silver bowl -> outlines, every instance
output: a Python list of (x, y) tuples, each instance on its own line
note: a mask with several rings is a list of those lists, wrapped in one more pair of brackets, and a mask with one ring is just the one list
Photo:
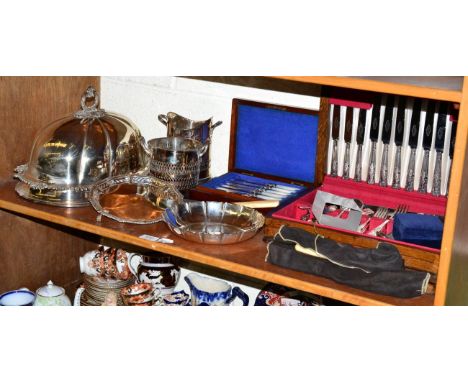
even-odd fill
[(264, 218), (262, 214), (251, 208), (230, 203), (225, 202), (205, 201), (184, 201), (184, 202), (176, 204), (166, 209), (163, 214), (163, 219), (173, 233), (187, 240), (207, 244), (229, 244), (241, 242), (249, 239), (254, 236), (264, 223)]
[(174, 187), (155, 178), (150, 176), (127, 175), (109, 178), (96, 183), (91, 189), (89, 199), (92, 205), (98, 213), (114, 220), (125, 223), (144, 224), (150, 224), (158, 222), (162, 220), (163, 210), (182, 201), (183, 197)]

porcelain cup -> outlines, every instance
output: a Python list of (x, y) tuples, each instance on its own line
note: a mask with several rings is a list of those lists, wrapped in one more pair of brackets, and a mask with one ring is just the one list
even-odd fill
[(125, 305), (130, 306), (149, 306), (153, 305), (156, 298), (159, 297), (160, 291), (154, 289), (151, 283), (137, 283), (121, 289), (121, 296)]
[(25, 288), (21, 288), (21, 289), (9, 291), (4, 293), (0, 295), (0, 306), (32, 306), (35, 300), (36, 296), (34, 293)]
[(141, 255), (134, 253), (128, 253), (122, 249), (100, 247), (98, 250), (89, 251), (79, 259), (80, 265), (80, 271), (90, 276), (97, 276), (105, 278), (112, 278), (126, 280), (136, 275), (135, 269), (142, 260)]

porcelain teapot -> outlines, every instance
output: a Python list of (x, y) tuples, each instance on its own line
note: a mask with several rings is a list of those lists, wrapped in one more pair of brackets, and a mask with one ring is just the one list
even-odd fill
[(189, 286), (191, 291), (191, 301), (192, 305), (208, 305), (215, 306), (230, 305), (237, 296), (242, 302), (244, 306), (247, 306), (249, 302), (249, 297), (238, 287), (231, 288), (231, 287), (227, 282), (202, 276), (196, 273), (191, 273), (183, 277)]
[(36, 298), (34, 302), (34, 306), (71, 306), (71, 300), (66, 296), (64, 288), (57, 286), (51, 281), (49, 281), (46, 286), (40, 287), (36, 292)]

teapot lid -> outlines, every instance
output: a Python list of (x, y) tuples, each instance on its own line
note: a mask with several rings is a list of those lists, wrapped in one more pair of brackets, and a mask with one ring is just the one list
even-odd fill
[(52, 281), (49, 281), (46, 286), (41, 287), (35, 292), (39, 295), (43, 297), (57, 297), (61, 295), (65, 292), (63, 288), (55, 285)]

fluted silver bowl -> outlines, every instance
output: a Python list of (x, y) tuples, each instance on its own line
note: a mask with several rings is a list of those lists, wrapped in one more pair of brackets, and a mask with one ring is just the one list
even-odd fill
[(99, 97), (94, 88), (89, 87), (83, 95), (81, 102), (81, 110), (52, 122), (38, 133), (34, 141), (29, 162), (17, 167), (15, 176), (22, 181), (17, 186), (17, 191), (21, 196), (33, 201), (67, 207), (88, 205), (88, 192), (96, 182), (114, 176), (130, 174), (143, 174), (149, 170), (149, 156), (144, 139), (135, 125), (126, 118), (118, 114), (108, 112), (98, 108)]
[(229, 244), (241, 242), (249, 239), (254, 236), (264, 223), (264, 219), (263, 215), (254, 209), (247, 207), (225, 202), (207, 201), (186, 201), (176, 204), (164, 210), (163, 217), (170, 230), (177, 235), (182, 237), (187, 240), (207, 244)]

